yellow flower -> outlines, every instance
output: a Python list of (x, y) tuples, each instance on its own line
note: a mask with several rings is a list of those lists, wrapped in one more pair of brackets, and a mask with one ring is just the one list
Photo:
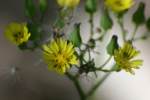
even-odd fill
[(117, 12), (117, 13), (128, 9), (132, 7), (134, 3), (134, 1), (132, 0), (105, 0), (105, 4), (107, 7), (108, 8), (115, 12)]
[(43, 45), (43, 54), (44, 60), (48, 65), (49, 70), (53, 70), (61, 74), (64, 74), (70, 67), (70, 65), (77, 64), (77, 59), (74, 53), (75, 51), (72, 43), (67, 43), (67, 41), (61, 38), (54, 40), (48, 44), (47, 45)]
[(80, 0), (57, 0), (58, 5), (62, 7), (73, 8), (77, 6), (79, 4)]
[(28, 32), (28, 29), (25, 23), (19, 23), (13, 22), (15, 23), (11, 23), (7, 26), (4, 35), (5, 33), (6, 38), (8, 38), (8, 40), (9, 40), (16, 45), (19, 45), (25, 42), (27, 42), (31, 34)]
[(132, 73), (130, 74), (134, 74), (133, 68), (134, 69), (138, 69), (140, 65), (141, 67), (142, 63), (142, 60), (136, 59), (135, 61), (134, 57), (136, 57), (140, 52), (135, 49), (132, 45), (131, 43), (127, 42), (126, 42), (123, 47), (118, 49), (119, 50), (115, 50), (114, 55), (114, 59), (115, 59), (117, 66), (118, 64), (119, 69), (124, 69), (126, 71)]

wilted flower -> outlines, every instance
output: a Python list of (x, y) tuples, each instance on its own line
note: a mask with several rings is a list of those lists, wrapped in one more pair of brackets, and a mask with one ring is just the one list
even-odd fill
[(119, 13), (117, 12), (121, 12), (130, 8), (133, 6), (134, 2), (133, 0), (105, 0), (105, 4), (107, 7), (108, 8), (112, 10), (113, 11)]
[(135, 49), (132, 45), (131, 43), (127, 42), (126, 42), (123, 47), (118, 49), (119, 50), (115, 50), (114, 54), (114, 58), (116, 62), (117, 66), (118, 64), (119, 69), (124, 69), (124, 70), (133, 74), (134, 74), (133, 68), (134, 69), (138, 69), (140, 65), (141, 67), (142, 63), (142, 60), (136, 59), (138, 60), (134, 60), (134, 56), (135, 58), (140, 52)]
[(59, 73), (62, 74), (64, 74), (70, 67), (70, 65), (77, 64), (77, 59), (74, 53), (75, 51), (72, 43), (67, 43), (67, 41), (61, 38), (54, 40), (48, 44), (43, 46), (43, 56), (45, 61), (48, 65), (48, 67), (50, 70), (54, 70)]
[(62, 7), (73, 8), (77, 6), (79, 4), (80, 0), (57, 0), (58, 5)]
[(15, 23), (10, 23), (6, 28), (5, 33), (4, 33), (6, 37), (7, 38), (13, 43), (16, 45), (19, 45), (25, 42), (27, 42), (31, 34), (28, 32), (28, 29), (25, 23), (19, 23), (13, 22)]

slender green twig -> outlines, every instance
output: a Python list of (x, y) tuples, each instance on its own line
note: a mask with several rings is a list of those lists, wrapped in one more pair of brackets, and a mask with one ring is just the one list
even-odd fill
[(138, 26), (136, 25), (134, 29), (133, 34), (131, 38), (131, 41), (133, 41), (137, 32)]
[(97, 68), (94, 70), (98, 71), (107, 72), (112, 72), (117, 70), (114, 69), (103, 69)]
[(135, 42), (139, 40), (147, 39), (150, 38), (150, 35), (143, 35), (145, 36), (138, 37), (133, 39), (133, 42)]
[(103, 64), (99, 67), (97, 68), (103, 69), (101, 68), (105, 67), (105, 65), (107, 65), (111, 59), (112, 57), (113, 56), (109, 56), (109, 58), (103, 63), (105, 64)]
[(69, 73), (67, 72), (66, 74), (69, 79), (73, 82), (79, 94), (80, 98), (80, 100), (86, 100), (86, 97), (83, 90), (82, 89), (77, 78), (73, 76)]
[[(101, 78), (102, 79), (98, 81), (97, 84), (95, 84), (87, 94), (86, 96), (89, 97), (95, 93), (99, 86), (103, 85), (102, 84), (107, 78), (111, 73), (111, 71), (109, 72)], [(113, 70), (115, 66), (114, 64), (110, 70)]]
[(42, 14), (40, 18), (40, 23), (43, 23), (46, 12)]
[(123, 18), (118, 18), (118, 23), (121, 29), (122, 33), (123, 41), (126, 42), (126, 34), (127, 34), (123, 24)]
[(93, 14), (90, 14), (90, 20), (89, 18), (90, 28), (90, 39), (91, 39), (94, 33), (94, 18)]

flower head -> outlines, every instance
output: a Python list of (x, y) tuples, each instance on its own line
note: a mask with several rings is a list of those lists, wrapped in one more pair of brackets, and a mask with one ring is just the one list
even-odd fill
[(108, 8), (112, 10), (113, 11), (119, 13), (117, 12), (121, 12), (130, 8), (131, 8), (134, 3), (134, 1), (132, 0), (105, 0), (105, 4), (107, 7)]
[(77, 64), (77, 60), (75, 55), (74, 53), (75, 51), (72, 43), (67, 43), (67, 41), (61, 38), (54, 40), (48, 44), (47, 45), (43, 45), (43, 56), (45, 61), (48, 65), (48, 67), (50, 70), (54, 70), (59, 73), (62, 74), (64, 74), (70, 67), (70, 65)]
[(5, 33), (4, 33), (6, 37), (7, 38), (13, 43), (16, 45), (19, 45), (25, 42), (27, 42), (31, 34), (28, 32), (28, 29), (25, 23), (19, 23), (13, 22), (15, 23), (10, 23), (6, 28)]
[(79, 4), (80, 0), (57, 0), (58, 5), (62, 7), (73, 8), (77, 6)]
[(140, 65), (141, 67), (142, 63), (142, 60), (136, 59), (137, 60), (133, 59), (133, 58), (137, 56), (140, 52), (135, 49), (132, 45), (131, 43), (127, 42), (126, 42), (123, 47), (118, 49), (119, 50), (115, 50), (114, 54), (114, 58), (116, 62), (117, 66), (118, 64), (119, 69), (124, 69), (126, 71), (132, 73), (130, 74), (134, 74), (133, 68), (134, 69), (138, 69)]

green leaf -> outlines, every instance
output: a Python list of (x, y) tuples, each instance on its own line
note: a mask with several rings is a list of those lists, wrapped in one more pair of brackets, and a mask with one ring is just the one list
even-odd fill
[(141, 1), (138, 8), (133, 15), (132, 19), (134, 23), (138, 26), (144, 23), (145, 21), (145, 16), (144, 11), (145, 13), (145, 4), (142, 2)]
[(118, 41), (118, 37), (115, 35), (114, 35), (111, 40), (107, 46), (107, 52), (109, 55), (113, 55), (115, 50), (119, 48)]
[(92, 13), (96, 12), (97, 8), (97, 0), (86, 0), (85, 7), (86, 12), (91, 13), (89, 14), (94, 14)]
[(41, 36), (40, 31), (39, 33), (38, 25), (32, 23), (28, 23), (27, 26), (30, 33), (31, 33), (30, 40), (35, 41), (39, 40)]
[(32, 18), (35, 14), (35, 6), (33, 0), (25, 0), (25, 12), (26, 16), (31, 17)]
[(109, 15), (108, 10), (105, 10), (102, 16), (101, 15), (100, 25), (102, 29), (106, 31), (112, 28), (113, 24), (113, 22), (110, 16)]
[(39, 4), (40, 10), (42, 14), (46, 12), (48, 5), (47, 4), (47, 0), (39, 0)]
[(65, 23), (63, 19), (59, 18), (58, 18), (56, 22), (55, 26), (61, 29), (65, 26)]
[(79, 24), (75, 24), (74, 29), (73, 33), (72, 31), (69, 37), (69, 40), (73, 43), (75, 47), (79, 47), (81, 45), (82, 41), (80, 34), (80, 22)]
[(146, 26), (149, 31), (150, 31), (150, 16), (146, 22)]

